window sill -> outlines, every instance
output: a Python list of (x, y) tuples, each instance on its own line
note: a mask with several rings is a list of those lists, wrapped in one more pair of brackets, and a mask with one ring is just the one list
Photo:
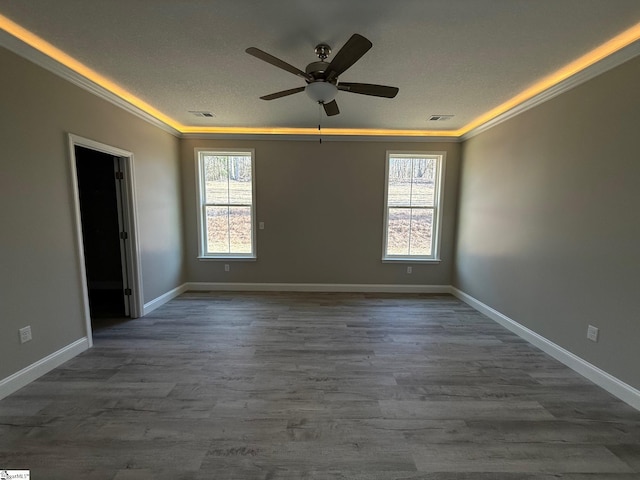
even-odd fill
[(249, 262), (257, 260), (257, 257), (253, 256), (199, 256), (196, 258), (200, 261), (249, 261)]
[(440, 259), (417, 258), (405, 257), (386, 257), (382, 259), (382, 263), (406, 263), (437, 264), (442, 263)]

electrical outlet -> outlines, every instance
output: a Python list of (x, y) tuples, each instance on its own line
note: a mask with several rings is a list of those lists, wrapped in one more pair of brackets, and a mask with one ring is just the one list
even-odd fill
[(225, 272), (229, 272), (230, 270), (230, 266), (229, 264), (225, 264), (224, 267)]
[(20, 341), (21, 343), (25, 343), (32, 340), (31, 326), (27, 326), (20, 329), (19, 328)]
[(412, 266), (407, 266), (407, 274), (412, 274)]
[(589, 325), (588, 327), (587, 334), (587, 338), (592, 341), (595, 342), (599, 341), (598, 340), (599, 330), (596, 326)]

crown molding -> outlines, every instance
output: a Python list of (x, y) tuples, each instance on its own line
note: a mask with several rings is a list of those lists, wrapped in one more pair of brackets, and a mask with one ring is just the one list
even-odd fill
[(216, 139), (259, 140), (318, 141), (321, 137), (323, 142), (336, 141), (419, 142), (443, 142), (456, 143), (460, 141), (459, 137), (443, 135), (422, 135), (418, 132), (414, 135), (403, 135), (404, 131), (396, 135), (390, 135), (374, 133), (368, 134), (366, 130), (359, 130), (365, 134), (334, 133), (324, 132), (319, 135), (302, 133), (277, 133), (265, 131), (265, 133), (236, 133), (231, 132), (217, 133), (199, 132), (189, 133), (188, 130), (197, 130), (198, 127), (187, 126), (184, 133), (176, 129), (120, 97), (114, 93), (73, 70), (0, 28), (0, 46), (3, 47), (81, 88), (113, 104), (159, 128), (179, 138)]
[(312, 129), (292, 128), (280, 133), (275, 129), (253, 132), (246, 130), (264, 130), (262, 129), (240, 128), (222, 128), (217, 132), (206, 132), (207, 127), (202, 127), (202, 131), (198, 131), (200, 127), (179, 125), (175, 128), (124, 99), (115, 93), (93, 81), (27, 43), (20, 38), (0, 28), (0, 47), (3, 47), (98, 97), (111, 103), (161, 129), (179, 138), (216, 139), (255, 140), (277, 140), (317, 142), (321, 137), (323, 142), (340, 141), (399, 142), (440, 142), (455, 143), (460, 142), (459, 137), (446, 131), (441, 132), (401, 130), (396, 133), (392, 130), (357, 129), (352, 132), (340, 129), (330, 129), (319, 134), (306, 132)]
[(0, 29), (0, 46), (5, 48), (85, 90), (115, 105), (178, 138), (199, 139), (270, 140), (300, 141), (317, 142), (321, 138), (323, 142), (350, 141), (421, 143), (428, 142), (456, 143), (463, 142), (527, 111), (640, 55), (640, 41), (636, 41), (571, 76), (512, 108), (461, 135), (450, 135), (455, 132), (442, 132), (443, 134), (408, 135), (366, 134), (355, 133), (351, 134), (333, 134), (328, 132), (317, 134), (295, 133), (229, 133), (188, 132), (198, 127), (185, 127), (185, 131), (180, 131), (134, 105), (20, 40), (4, 30)]
[(580, 71), (563, 81), (558, 83), (537, 95), (522, 103), (502, 114), (465, 133), (458, 138), (463, 142), (523, 113), (590, 80), (632, 59), (640, 54), (640, 41), (637, 41), (617, 51), (594, 64)]
[(403, 136), (381, 135), (333, 135), (321, 133), (316, 135), (296, 134), (276, 134), (272, 133), (258, 134), (237, 134), (229, 133), (225, 134), (211, 133), (182, 133), (181, 138), (188, 139), (211, 140), (247, 140), (258, 141), (262, 140), (275, 141), (297, 141), (318, 142), (322, 139), (322, 143), (329, 142), (345, 142), (349, 141), (364, 142), (390, 142), (407, 143), (411, 142), (418, 143), (461, 143), (460, 137), (450, 136)]
[(182, 136), (179, 131), (159, 120), (106, 89), (77, 73), (48, 56), (42, 53), (1, 29), (0, 30), (0, 45), (10, 51), (53, 73), (58, 76), (83, 89), (109, 102), (167, 132), (177, 137)]

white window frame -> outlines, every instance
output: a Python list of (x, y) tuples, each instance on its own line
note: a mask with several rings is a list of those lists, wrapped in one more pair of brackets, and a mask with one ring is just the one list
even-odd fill
[[(440, 253), (442, 213), (444, 189), (444, 177), (446, 161), (446, 152), (438, 151), (386, 151), (386, 158), (385, 174), (384, 207), (383, 242), (382, 262), (403, 262), (440, 263)], [(388, 198), (389, 182), (389, 169), (390, 159), (396, 156), (418, 158), (434, 158), (436, 161), (436, 170), (434, 190), (434, 207), (423, 207), (433, 210), (432, 241), (431, 255), (387, 255), (388, 212), (389, 212)]]
[[(196, 187), (198, 242), (198, 259), (203, 260), (257, 260), (256, 241), (256, 207), (255, 150), (250, 148), (236, 149), (213, 149), (195, 148), (195, 165)], [(203, 159), (205, 155), (249, 155), (251, 160), (252, 200), (251, 205), (241, 205), (244, 206), (249, 206), (251, 210), (251, 253), (207, 253), (207, 247), (206, 216), (206, 207), (215, 204), (207, 204), (206, 200), (204, 182), (204, 163)]]

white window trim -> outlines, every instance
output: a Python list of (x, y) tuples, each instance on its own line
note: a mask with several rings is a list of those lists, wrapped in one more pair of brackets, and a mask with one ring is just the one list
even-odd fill
[[(255, 261), (257, 258), (256, 231), (256, 203), (255, 150), (250, 148), (227, 149), (203, 148), (195, 148), (195, 155), (196, 206), (198, 235), (198, 259), (206, 261), (226, 260), (227, 261)], [(248, 254), (228, 253), (230, 254), (206, 254), (206, 230), (204, 226), (205, 197), (202, 182), (204, 178), (204, 162), (200, 161), (203, 155), (212, 153), (224, 155), (251, 154), (252, 194), (251, 212), (252, 236), (251, 240), (252, 248), (252, 253)]]
[[(444, 185), (446, 161), (446, 152), (442, 151), (386, 151), (385, 178), (384, 201), (384, 211), (382, 263), (440, 263), (442, 214), (444, 199)], [(386, 255), (387, 247), (388, 207), (389, 158), (394, 155), (401, 155), (419, 157), (439, 157), (439, 164), (437, 168), (434, 196), (435, 201), (433, 209), (435, 221), (432, 232), (432, 254), (428, 256), (420, 255)]]

